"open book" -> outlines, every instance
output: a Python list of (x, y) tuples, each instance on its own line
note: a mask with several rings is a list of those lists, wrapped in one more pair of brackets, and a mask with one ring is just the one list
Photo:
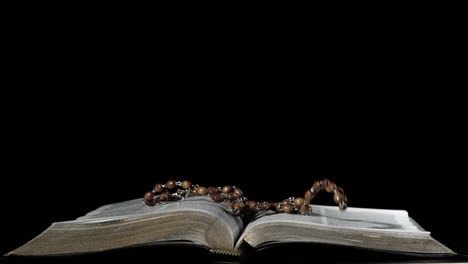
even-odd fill
[(184, 200), (167, 202), (153, 207), (148, 207), (138, 199), (103, 206), (75, 220), (71, 221), (53, 223), (48, 229), (29, 242), (7, 255), (42, 256), (74, 254), (97, 252), (120, 248), (165, 243), (190, 243), (207, 249), (215, 253), (238, 255), (241, 244), (246, 243), (255, 248), (259, 248), (273, 244), (301, 242), (322, 243), (404, 253), (454, 255), (454, 252), (434, 239), (414, 221), (409, 217), (407, 211), (354, 208), (349, 208), (345, 211), (339, 211), (337, 207), (313, 205), (313, 214), (308, 216), (289, 214), (275, 214), (271, 211), (258, 212), (245, 226), (241, 218), (227, 214), (224, 203), (215, 203), (207, 196), (194, 196)]

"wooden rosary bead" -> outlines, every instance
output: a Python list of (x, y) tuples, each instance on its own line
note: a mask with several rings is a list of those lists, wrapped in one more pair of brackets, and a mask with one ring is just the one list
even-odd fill
[(302, 213), (309, 213), (311, 211), (311, 207), (308, 205), (301, 205), (300, 209), (298, 210)]
[(161, 201), (165, 201), (170, 199), (171, 198), (171, 194), (168, 192), (164, 192), (160, 194), (159, 198)]
[(339, 204), (342, 199), (343, 201), (343, 194), (341, 192), (337, 191), (334, 194), (334, 199), (335, 203)]
[(243, 193), (241, 189), (239, 188), (235, 188), (233, 192), (238, 196), (236, 197), (242, 197), (243, 195)]
[(233, 205), (234, 210), (241, 210), (244, 206), (241, 204), (243, 203), (237, 202)]
[(191, 194), (194, 196), (198, 196), (197, 189), (193, 188), (195, 189), (191, 189)]
[(337, 190), (336, 191), (340, 192), (340, 193), (344, 194), (344, 192), (343, 188), (339, 187), (335, 189)]
[(230, 202), (227, 204), (227, 208), (230, 209), (234, 209), (234, 204), (236, 203)]
[(182, 182), (181, 185), (182, 188), (187, 190), (191, 188), (191, 184), (192, 185), (190, 181), (186, 180)]
[(156, 201), (152, 200), (146, 200), (145, 203), (146, 205), (152, 207), (156, 205)]
[(307, 190), (304, 195), (304, 199), (308, 201), (312, 200), (315, 196), (310, 190)]
[(186, 192), (185, 190), (180, 189), (179, 188), (176, 192), (177, 195), (181, 196), (185, 196)]
[(258, 211), (256, 205), (255, 207), (245, 206), (244, 209), (246, 212), (252, 213), (256, 213)]
[(154, 194), (154, 193), (150, 191), (146, 193), (145, 192), (144, 199), (147, 201), (153, 200)]
[(295, 199), (294, 200), (294, 204), (300, 207), (301, 206), (303, 205), (305, 201), (304, 198), (299, 197)]
[(345, 196), (342, 192), (341, 194), (341, 198), (342, 198), (340, 202), (343, 202), (347, 204), (348, 201), (347, 200), (346, 194)]
[(335, 190), (336, 186), (336, 184), (334, 183), (329, 183), (325, 188), (325, 190), (329, 193), (333, 192)]
[(269, 205), (268, 205), (264, 203), (258, 203), (258, 206), (259, 210), (264, 211), (269, 209)]
[(322, 190), (322, 186), (320, 181), (315, 181), (313, 185), (311, 190), (313, 193), (317, 193), (321, 191)]
[(224, 197), (219, 194), (214, 194), (213, 196), (212, 194), (212, 199), (217, 202), (221, 202), (224, 201)]
[(206, 190), (208, 190), (208, 194), (213, 195), (218, 194), (220, 192), (218, 188), (214, 187), (210, 187)]
[(286, 205), (291, 203), (290, 202), (289, 199), (284, 199), (281, 203), (282, 205)]
[(227, 198), (232, 201), (233, 200), (239, 199), (238, 198), (238, 196), (233, 192), (231, 192), (227, 194)]
[(343, 199), (341, 202), (340, 200), (339, 207), (339, 208), (341, 211), (346, 210), (347, 206), (347, 204)]
[(171, 189), (172, 189), (176, 188), (177, 184), (176, 186), (176, 181), (174, 180), (170, 180), (166, 182), (166, 188)]
[(202, 196), (208, 194), (208, 190), (204, 187), (201, 186), (196, 189), (197, 190), (197, 194), (200, 196)]
[(230, 192), (231, 192), (232, 188), (231, 186), (227, 185), (222, 188), (222, 192), (226, 194)]
[(327, 185), (331, 182), (326, 178), (325, 178), (323, 179), (322, 179), (321, 183), (323, 187), (329, 186)]
[(255, 209), (257, 205), (258, 204), (254, 201), (247, 201), (245, 202), (246, 206), (247, 206), (251, 209)]
[(163, 192), (164, 190), (163, 186), (161, 185), (163, 184), (156, 184), (154, 187), (154, 191), (157, 193)]
[(281, 208), (282, 212), (287, 213), (292, 213), (294, 210), (293, 206), (288, 204), (284, 205), (282, 205)]

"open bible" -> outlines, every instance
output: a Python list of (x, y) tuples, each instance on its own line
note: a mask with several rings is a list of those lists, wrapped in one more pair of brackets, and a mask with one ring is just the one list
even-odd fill
[(289, 214), (276, 214), (271, 211), (259, 212), (246, 222), (239, 217), (230, 215), (225, 209), (225, 204), (213, 202), (208, 196), (196, 196), (177, 201), (165, 202), (153, 207), (146, 206), (141, 199), (136, 199), (103, 206), (75, 220), (55, 223), (31, 241), (7, 254), (22, 256), (45, 256), (89, 253), (136, 246), (170, 243), (193, 244), (207, 249), (214, 253), (239, 255), (239, 249), (245, 242), (255, 249), (285, 243), (319, 243), (386, 251), (386, 252), (440, 255), (456, 255), (453, 251), (434, 239), (411, 218), (406, 211), (356, 208), (351, 207), (344, 211), (339, 211), (337, 207), (313, 205), (313, 213), (308, 216)]

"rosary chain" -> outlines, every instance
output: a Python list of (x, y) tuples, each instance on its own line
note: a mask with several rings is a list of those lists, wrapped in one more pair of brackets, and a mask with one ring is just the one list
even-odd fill
[(313, 199), (323, 190), (329, 193), (333, 193), (333, 200), (338, 205), (340, 210), (346, 210), (348, 201), (343, 189), (327, 179), (323, 179), (320, 181), (315, 181), (310, 189), (306, 190), (303, 197), (290, 197), (280, 202), (270, 202), (266, 201), (260, 202), (249, 200), (245, 197), (242, 190), (238, 187), (227, 185), (223, 187), (205, 187), (194, 184), (187, 180), (181, 181), (170, 180), (163, 184), (157, 183), (152, 190), (144, 194), (144, 203), (148, 206), (154, 206), (162, 201), (169, 201), (178, 200), (193, 196), (209, 196), (216, 202), (226, 202), (226, 210), (235, 216), (253, 214), (259, 211), (271, 210), (280, 213), (308, 215), (312, 214), (312, 208), (309, 202)]

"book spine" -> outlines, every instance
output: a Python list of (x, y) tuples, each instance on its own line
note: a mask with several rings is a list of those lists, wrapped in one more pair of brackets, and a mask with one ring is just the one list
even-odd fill
[(240, 256), (240, 253), (237, 251), (232, 251), (216, 249), (210, 249), (210, 252), (217, 254), (227, 255), (232, 256)]

